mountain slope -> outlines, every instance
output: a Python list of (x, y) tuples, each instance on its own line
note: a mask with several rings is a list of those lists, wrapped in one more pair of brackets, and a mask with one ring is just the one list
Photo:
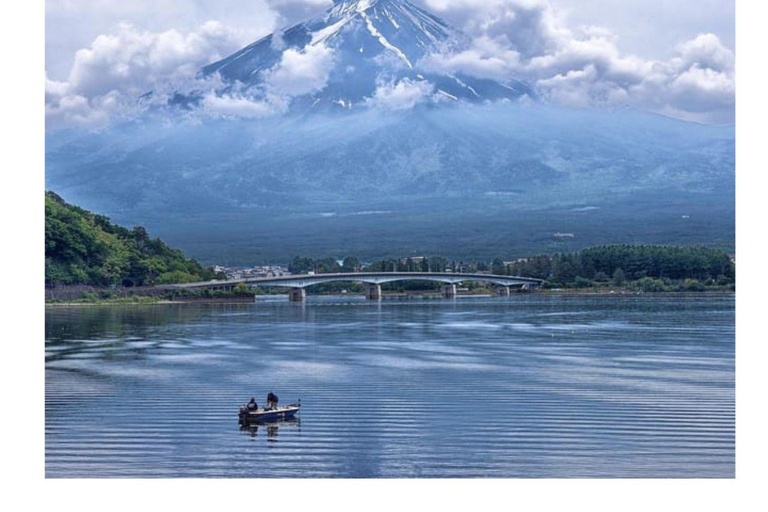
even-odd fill
[(222, 60), (202, 69), (203, 77), (218, 73), (227, 84), (245, 84), (254, 94), (263, 89), (279, 65), (286, 50), (304, 51), (308, 48), (321, 46), (334, 52), (334, 64), (325, 86), (294, 101), (295, 105), (316, 107), (321, 106), (348, 107), (361, 104), (374, 96), (378, 87), (387, 83), (421, 84), (432, 89), (437, 96), (447, 101), (465, 100), (474, 102), (501, 99), (514, 99), (524, 95), (532, 96), (533, 92), (522, 82), (515, 80), (500, 82), (461, 75), (450, 76), (433, 73), (421, 68), (420, 60), (431, 52), (461, 47), (467, 44), (467, 38), (438, 18), (405, 0), (342, 0), (319, 16), (263, 38)]
[(705, 244), (730, 249), (734, 241), (734, 128), (692, 124), (635, 112), (588, 112), (530, 107), (493, 105), (383, 113), (372, 111), (254, 121), (125, 126), (103, 134), (48, 136), (46, 186), (89, 208), (103, 211), (119, 221), (145, 224), (164, 238), (208, 262), (280, 262), (298, 254), (374, 257), (425, 252), (457, 257), (522, 256), (536, 251), (567, 250), (608, 243)]
[[(309, 92), (292, 94), (292, 111), (262, 119), (201, 118), (171, 108), (97, 133), (51, 132), (46, 138), (46, 185), (81, 205), (108, 214), (119, 222), (146, 225), (168, 241), (211, 263), (283, 262), (296, 255), (356, 255), (363, 258), (429, 253), (457, 257), (521, 257), (537, 251), (570, 251), (592, 245), (626, 243), (714, 245), (732, 251), (734, 234), (734, 131), (732, 126), (704, 126), (626, 110), (573, 110), (547, 107), (536, 102), (494, 101), (529, 94), (524, 85), (431, 74), (419, 68), (424, 56), (447, 47), (461, 48), (466, 38), (443, 22), (405, 0), (343, 0), (319, 16), (262, 39), (201, 71), (222, 93), (243, 94), (247, 102), (298, 87), (281, 75), (287, 56), (305, 63), (315, 53), (331, 56), (328, 78)], [(364, 108), (382, 87), (406, 85), (431, 93), (433, 108)]]
[(150, 239), (143, 227), (137, 227), (130, 230), (113, 224), (104, 215), (97, 215), (67, 203), (54, 192), (45, 192), (45, 275), (46, 285), (64, 284), (117, 285), (130, 286), (195, 281), (215, 278), (213, 271), (203, 269), (196, 261), (186, 259), (180, 251), (172, 249), (158, 239)]

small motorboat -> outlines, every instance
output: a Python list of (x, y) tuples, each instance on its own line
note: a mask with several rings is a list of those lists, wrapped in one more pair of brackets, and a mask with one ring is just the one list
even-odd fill
[(280, 421), (293, 419), (300, 410), (301, 404), (299, 399), (298, 403), (284, 406), (278, 406), (270, 408), (266, 408), (248, 409), (247, 405), (241, 406), (239, 410), (239, 421), (241, 425), (246, 425)]

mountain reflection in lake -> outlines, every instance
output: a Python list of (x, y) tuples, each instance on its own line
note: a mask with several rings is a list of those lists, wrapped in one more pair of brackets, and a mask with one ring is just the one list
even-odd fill
[[(355, 297), (312, 297), (305, 306), (280, 299), (238, 305), (161, 305), (49, 308), (46, 312), (46, 476), (57, 477), (734, 477), (734, 296), (727, 295), (611, 297), (551, 296), (533, 294), (501, 298), (472, 298), (371, 302)], [(270, 389), (279, 394), (281, 405), (302, 398), (300, 420), (239, 429), (237, 407), (254, 395), (261, 405)]]

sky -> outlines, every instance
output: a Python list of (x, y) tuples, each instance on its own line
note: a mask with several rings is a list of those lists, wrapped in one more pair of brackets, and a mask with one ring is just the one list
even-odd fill
[[(549, 102), (573, 105), (628, 103), (678, 117), (701, 122), (732, 122), (735, 91), (735, 6), (732, 0), (412, 0), (468, 34), (474, 43), (467, 51), (450, 55), (436, 55), (427, 63), (435, 70), (450, 73), (459, 72), (494, 78), (519, 77), (533, 84)], [(125, 97), (154, 87), (163, 81), (192, 77), (200, 67), (224, 57), (270, 32), (300, 21), (332, 5), (333, 0), (132, 0), (126, 3), (109, 0), (46, 0), (46, 106), (49, 120), (85, 124), (100, 122), (125, 108)]]

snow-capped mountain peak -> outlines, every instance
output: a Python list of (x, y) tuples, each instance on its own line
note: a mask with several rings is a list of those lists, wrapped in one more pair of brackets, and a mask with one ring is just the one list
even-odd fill
[(314, 48), (322, 48), (333, 53), (332, 67), (323, 86), (293, 99), (295, 104), (314, 107), (331, 105), (349, 107), (365, 103), (371, 100), (383, 84), (397, 87), (398, 83), (431, 91), (445, 99), (475, 101), (517, 97), (532, 93), (526, 86), (512, 77), (504, 83), (465, 76), (447, 76), (420, 69), (420, 61), (429, 54), (464, 47), (468, 39), (441, 19), (405, 0), (339, 0), (328, 10), (308, 20), (264, 37), (230, 56), (202, 69), (202, 75), (219, 74), (225, 83), (238, 83), (257, 90), (262, 89), (282, 63), (284, 53), (290, 50), (306, 56)]

